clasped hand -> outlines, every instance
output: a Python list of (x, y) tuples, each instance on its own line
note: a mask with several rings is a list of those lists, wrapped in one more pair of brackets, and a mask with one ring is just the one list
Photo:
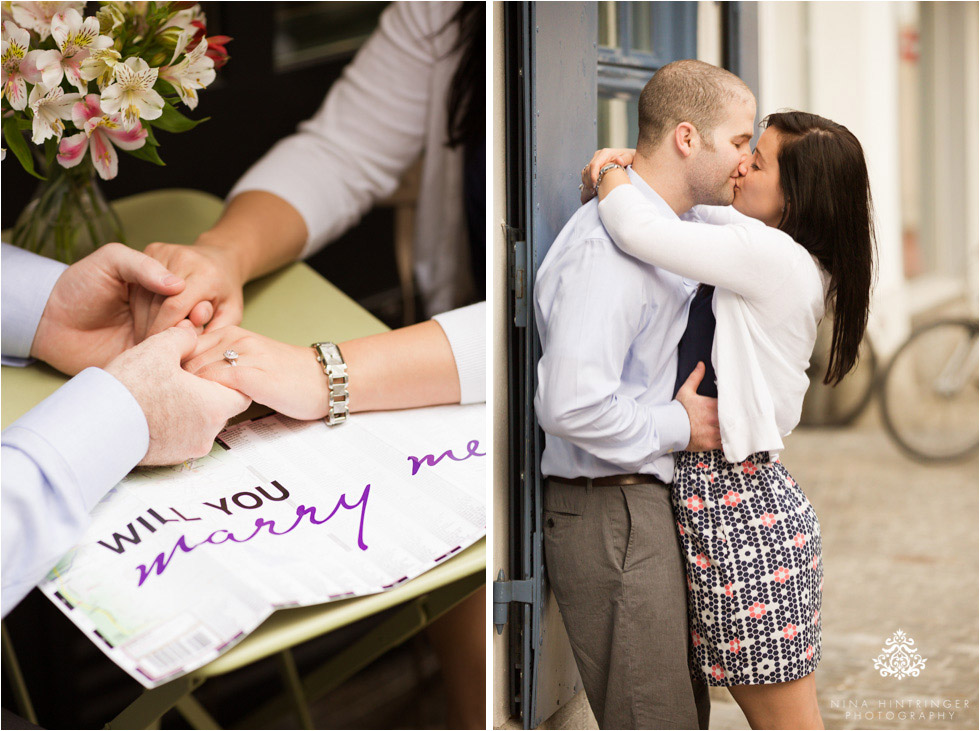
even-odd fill
[(186, 291), (186, 282), (156, 260), (121, 244), (109, 243), (65, 270), (55, 283), (42, 314), (30, 351), (31, 355), (72, 376), (89, 366), (102, 367), (124, 385), (136, 400), (144, 414), (149, 429), (149, 448), (141, 464), (172, 464), (208, 453), (215, 437), (229, 419), (247, 408), (251, 400), (237, 391), (187, 373), (180, 364), (194, 353), (199, 339), (193, 323), (184, 320), (144, 340), (145, 330), (137, 304), (156, 297), (173, 297)]

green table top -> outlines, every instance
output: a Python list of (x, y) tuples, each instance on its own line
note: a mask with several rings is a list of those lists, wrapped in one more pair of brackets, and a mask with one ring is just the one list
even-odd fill
[[(341, 341), (382, 332), (389, 328), (305, 264), (299, 262), (248, 284), (244, 291), (245, 303), (242, 327), (287, 343), (305, 345), (318, 340)], [(304, 608), (280, 610), (232, 650), (196, 672), (206, 677), (222, 674), (462, 578), (486, 570), (486, 539), (481, 540), (455, 557), (402, 586), (383, 593)], [(190, 243), (219, 217), (223, 201), (208, 194), (185, 190), (162, 190), (133, 196), (113, 203), (124, 227), (128, 244), (140, 250), (151, 242)], [(68, 377), (43, 364), (37, 363), (26, 368), (0, 367), (2, 425), (7, 426), (62, 385)], [(254, 407), (244, 416), (255, 416)]]

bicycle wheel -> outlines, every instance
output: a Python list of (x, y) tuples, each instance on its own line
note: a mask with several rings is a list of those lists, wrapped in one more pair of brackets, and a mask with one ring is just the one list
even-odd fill
[(940, 320), (916, 330), (895, 354), (881, 380), (881, 402), (885, 428), (902, 450), (919, 461), (934, 462), (964, 458), (975, 454), (980, 443), (980, 427), (978, 423), (978, 389), (980, 382), (978, 366), (978, 324), (976, 320)]

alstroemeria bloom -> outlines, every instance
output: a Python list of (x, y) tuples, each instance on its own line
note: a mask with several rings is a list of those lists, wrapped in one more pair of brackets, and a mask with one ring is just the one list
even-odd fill
[(83, 95), (87, 89), (87, 81), (83, 79), (80, 73), (80, 66), (88, 57), (92, 51), (112, 48), (113, 42), (111, 38), (99, 35), (99, 22), (95, 17), (83, 18), (75, 9), (69, 9), (54, 16), (51, 25), (51, 34), (59, 49), (44, 52), (42, 61), (39, 57), (38, 65), (44, 84), (50, 88), (60, 84), (64, 76)]
[(115, 67), (115, 82), (104, 89), (101, 101), (102, 110), (109, 114), (121, 113), (124, 128), (128, 130), (135, 128), (139, 123), (140, 118), (149, 120), (159, 118), (162, 114), (164, 99), (152, 88), (157, 79), (159, 69), (151, 67), (142, 59), (133, 56)]
[(27, 101), (26, 84), (21, 69), (21, 65), (28, 53), (29, 33), (10, 21), (3, 23), (3, 37), (0, 43), (0, 63), (2, 63), (2, 94), (15, 110), (21, 110), (25, 108)]
[(101, 107), (99, 95), (91, 93), (72, 107), (72, 119), (76, 127), (84, 131), (61, 140), (57, 160), (65, 169), (79, 165), (87, 149), (91, 152), (94, 167), (101, 178), (108, 181), (118, 175), (118, 155), (114, 147), (130, 150), (138, 149), (144, 145), (148, 132), (138, 124), (136, 128), (126, 131), (119, 114), (106, 115)]
[(114, 79), (115, 68), (121, 63), (121, 54), (113, 48), (109, 48), (93, 50), (81, 63), (80, 76), (86, 81), (96, 80), (100, 90), (104, 90)]
[(41, 41), (46, 40), (51, 33), (51, 24), (55, 15), (73, 9), (77, 12), (82, 12), (85, 2), (17, 2), (12, 8), (13, 17), (19, 26), (37, 32)]
[(191, 48), (196, 48), (196, 42), (207, 41), (208, 45), (207, 56), (214, 61), (214, 68), (218, 69), (225, 65), (229, 58), (225, 45), (234, 39), (228, 36), (222, 35), (213, 36), (205, 38), (206, 26), (204, 22), (198, 21), (191, 23), (197, 30), (192, 39)]
[[(191, 31), (191, 26), (198, 22), (203, 26), (206, 22), (206, 17), (198, 3), (174, 3), (174, 7), (180, 8), (165, 22), (164, 27), (176, 27), (182, 30)], [(188, 34), (193, 36), (193, 31)]]
[[(168, 82), (177, 92), (181, 100), (191, 109), (195, 109), (198, 103), (197, 89), (203, 89), (215, 80), (214, 62), (206, 56), (208, 45), (206, 41), (201, 41), (193, 50), (187, 53), (183, 59), (175, 65), (168, 65), (160, 69), (160, 78)], [(172, 64), (184, 49), (190, 39), (189, 34), (182, 34), (171, 60)]]
[(60, 138), (64, 130), (64, 124), (62, 120), (70, 119), (72, 114), (72, 107), (82, 96), (76, 93), (67, 94), (59, 87), (49, 89), (40, 83), (35, 85), (30, 94), (29, 103), (33, 115), (32, 141), (36, 144), (40, 144), (50, 137)]

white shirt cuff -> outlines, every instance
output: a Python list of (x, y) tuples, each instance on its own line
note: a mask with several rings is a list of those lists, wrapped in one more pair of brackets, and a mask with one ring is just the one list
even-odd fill
[(121, 382), (99, 368), (87, 368), (3, 431), (3, 444), (26, 452), (37, 464), (65, 471), (77, 488), (87, 510), (91, 510), (146, 454), (149, 444), (149, 435), (146, 419), (137, 401)]
[(486, 402), (486, 302), (482, 302), (436, 315), (432, 319), (439, 323), (446, 335), (451, 347), (456, 364), (460, 384), (461, 404)]

